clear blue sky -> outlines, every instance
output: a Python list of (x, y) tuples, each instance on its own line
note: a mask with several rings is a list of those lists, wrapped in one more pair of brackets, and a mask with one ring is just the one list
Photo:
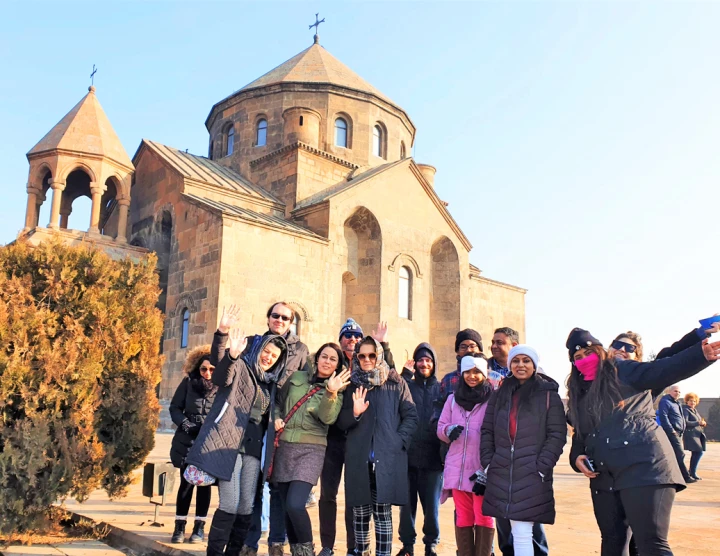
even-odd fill
[[(488, 277), (527, 287), (527, 342), (539, 349), (542, 367), (554, 377), (563, 380), (569, 370), (564, 343), (572, 326), (586, 327), (607, 344), (619, 332), (631, 329), (643, 334), (647, 352), (656, 351), (697, 325), (697, 320), (720, 310), (718, 219), (720, 204), (720, 32), (720, 3), (567, 2), (287, 2), (28, 2), (4, 4), (0, 30), (0, 181), (5, 198), (0, 205), (0, 242), (12, 241), (24, 222), (28, 165), (24, 154), (85, 94), (92, 64), (98, 64), (97, 95), (131, 157), (143, 137), (206, 155), (208, 138), (203, 122), (214, 103), (310, 45), (315, 11), (327, 19), (320, 29), (321, 43), (335, 56), (407, 110), (417, 127), (415, 160), (437, 166), (436, 189), (474, 245), (470, 258)], [(681, 385), (703, 397), (720, 396), (720, 364)], [(77, 208), (70, 221), (85, 217)]]

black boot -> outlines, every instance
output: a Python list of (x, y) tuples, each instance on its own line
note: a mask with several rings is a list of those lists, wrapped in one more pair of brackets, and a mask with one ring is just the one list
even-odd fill
[(171, 539), (171, 543), (183, 543), (185, 539), (185, 534), (186, 520), (175, 519), (175, 528)]
[(223, 556), (225, 553), (225, 548), (228, 543), (236, 516), (218, 509), (215, 511), (208, 536), (208, 541), (207, 556)]
[(251, 524), (252, 514), (245, 515), (236, 515), (231, 528), (231, 532), (225, 553), (226, 556), (239, 556), (245, 542)]
[(205, 537), (204, 532), (205, 520), (195, 520), (193, 530), (189, 540), (190, 543), (195, 544), (204, 542)]

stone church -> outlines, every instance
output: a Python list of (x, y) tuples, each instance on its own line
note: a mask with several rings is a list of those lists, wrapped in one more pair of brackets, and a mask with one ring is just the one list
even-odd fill
[[(166, 315), (162, 350), (166, 358), (159, 395), (167, 403), (180, 380), (182, 363), (188, 349), (210, 341), (223, 306), (236, 302), (244, 311), (242, 327), (247, 334), (266, 331), (266, 310), (273, 301), (286, 300), (296, 309), (296, 331), (312, 351), (326, 341), (338, 339), (338, 330), (347, 317), (354, 317), (368, 334), (380, 319), (389, 322), (389, 339), (397, 362), (404, 362), (419, 341), (429, 341), (438, 350), (440, 374), (454, 368), (454, 335), (460, 328), (476, 327), (485, 339), (487, 354), (493, 329), (504, 325), (525, 332), (524, 289), (487, 278), (469, 261), (470, 243), (434, 187), (435, 168), (409, 157), (417, 129), (404, 109), (336, 59), (319, 44), (317, 36), (313, 45), (212, 106), (205, 123), (209, 134), (209, 156), (198, 156), (143, 138), (131, 160), (99, 103), (94, 87), (28, 154), (29, 172), (25, 226), (18, 239), (35, 243), (55, 235), (70, 243), (90, 242), (116, 256), (141, 257), (150, 250), (156, 252), (162, 293), (159, 305)], [(68, 227), (74, 201), (83, 195), (93, 202), (89, 226)], [(50, 223), (39, 223), (40, 206), (51, 201)]]

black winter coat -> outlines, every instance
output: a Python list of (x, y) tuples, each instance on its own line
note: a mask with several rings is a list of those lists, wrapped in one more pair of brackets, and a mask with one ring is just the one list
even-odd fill
[(686, 428), (683, 437), (683, 445), (684, 449), (693, 452), (706, 451), (706, 436), (704, 432), (704, 427), (701, 425), (702, 419), (696, 409), (692, 409), (688, 406), (683, 406), (683, 410), (685, 418)]
[[(551, 524), (555, 521), (555, 504), (553, 490), (553, 469), (561, 454), (567, 438), (567, 427), (563, 404), (558, 392), (558, 383), (546, 375), (535, 373), (536, 389), (530, 399), (518, 407), (517, 426), (514, 444), (510, 438), (510, 414), (512, 399), (501, 406), (498, 402), (499, 390), (494, 392), (489, 401), (481, 431), (481, 461), (483, 468), (487, 468), (487, 484), (482, 509), (484, 515), (520, 521)], [(528, 387), (528, 382), (520, 388)]]
[[(214, 404), (203, 425), (200, 432), (185, 461), (188, 465), (192, 464), (220, 480), (230, 481), (238, 454), (241, 448), (250, 417), (250, 413), (257, 393), (257, 382), (242, 357), (235, 360), (230, 359), (229, 351), (225, 351), (220, 361), (216, 364), (212, 379), (219, 387)], [(282, 386), (287, 378), (287, 373), (283, 373), (277, 384), (273, 383), (270, 392), (270, 406), (267, 413), (272, 413), (276, 395), (276, 388)], [(216, 332), (213, 342), (212, 353), (216, 355), (222, 352), (217, 348), (221, 343), (224, 347), (228, 336)], [(268, 341), (279, 336), (268, 335), (263, 337), (259, 352)], [(274, 437), (274, 427), (269, 427), (270, 437), (268, 444), (271, 448)], [(286, 351), (276, 363), (284, 369)], [(264, 473), (266, 473), (272, 451), (268, 451)]]
[(590, 481), (590, 488), (597, 491), (616, 491), (628, 488), (655, 485), (675, 485), (678, 491), (686, 487), (668, 437), (656, 421), (653, 403), (652, 391), (660, 391), (675, 383), (693, 376), (712, 364), (704, 358), (701, 344), (696, 343), (689, 348), (675, 355), (650, 362), (616, 360), (617, 376), (623, 401), (606, 417), (594, 428), (587, 411), (586, 395), (590, 385), (582, 391), (578, 402), (580, 423), (575, 424), (570, 455), (570, 464), (576, 472), (580, 472), (575, 463), (578, 456), (584, 454), (594, 461), (598, 476)]
[[(195, 370), (181, 381), (171, 401), (169, 410), (173, 423), (178, 427), (171, 442), (170, 457), (173, 464), (177, 469), (181, 467), (209, 412), (216, 396), (217, 389), (205, 391), (202, 387), (202, 380), (199, 372)], [(188, 434), (182, 427), (182, 423), (186, 418), (196, 425)]]
[[(437, 435), (437, 425), (432, 421), (435, 408), (434, 401), (440, 396), (440, 384), (436, 377), (434, 367), (431, 375), (427, 379), (419, 373), (403, 369), (402, 377), (407, 383), (413, 400), (415, 404), (418, 417), (418, 424), (408, 450), (408, 463), (410, 467), (429, 470), (443, 470), (443, 465), (440, 454), (441, 442)], [(435, 352), (429, 343), (420, 343), (412, 355), (414, 360), (418, 350), (422, 348), (430, 350), (434, 366), (437, 358)]]
[(348, 504), (353, 507), (372, 503), (370, 490), (369, 459), (370, 453), (374, 449), (377, 492), (377, 503), (382, 504), (404, 505), (408, 503), (408, 466), (407, 451), (418, 423), (416, 409), (406, 382), (392, 368), (383, 386), (371, 389), (366, 397), (370, 407), (356, 420), (353, 413), (353, 394), (358, 387), (352, 383), (344, 393), (343, 404), (337, 423), (340, 428), (348, 431), (345, 462), (345, 495)]

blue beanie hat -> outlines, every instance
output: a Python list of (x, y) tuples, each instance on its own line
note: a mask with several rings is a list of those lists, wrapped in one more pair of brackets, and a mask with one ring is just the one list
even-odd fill
[(352, 318), (348, 318), (345, 323), (341, 328), (339, 335), (339, 340), (347, 331), (352, 333), (360, 338), (364, 336), (362, 329), (358, 323)]

